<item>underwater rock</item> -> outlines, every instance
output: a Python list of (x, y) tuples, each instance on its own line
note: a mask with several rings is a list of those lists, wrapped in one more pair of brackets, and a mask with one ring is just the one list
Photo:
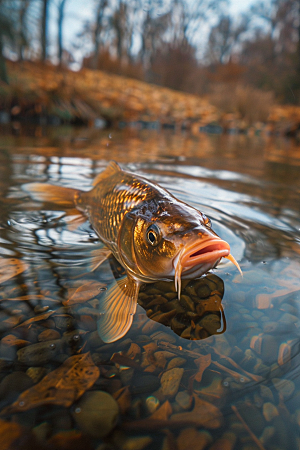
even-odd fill
[(72, 415), (80, 429), (85, 433), (95, 438), (102, 438), (108, 435), (115, 427), (117, 423), (119, 414), (119, 408), (117, 403), (109, 393), (101, 391), (94, 391), (92, 392), (87, 392), (79, 401), (76, 406)]
[(188, 412), (176, 413), (171, 416), (171, 421), (185, 422), (186, 421), (191, 423), (198, 427), (202, 427), (203, 426), (210, 429), (219, 428), (223, 423), (223, 416), (221, 412), (217, 407), (206, 401), (201, 399), (194, 394), (194, 408)]
[(179, 387), (180, 382), (184, 372), (184, 368), (173, 368), (163, 373), (162, 377), (161, 378), (161, 391), (164, 396), (168, 398), (172, 398), (173, 397), (177, 394)]
[(139, 373), (139, 376), (135, 377), (132, 382), (130, 388), (130, 392), (133, 394), (151, 393), (152, 392), (159, 388), (160, 384), (160, 383), (159, 379), (155, 376), (151, 375), (140, 375)]
[(168, 370), (176, 367), (180, 367), (186, 364), (187, 360), (183, 358), (178, 356), (170, 360), (168, 364), (166, 369)]
[(263, 404), (263, 415), (265, 419), (267, 422), (271, 422), (272, 421), (274, 417), (279, 416), (279, 414), (278, 410), (274, 404), (270, 402), (267, 402)]
[(42, 342), (30, 345), (21, 349), (17, 353), (19, 362), (20, 362), (29, 366), (40, 366), (49, 362), (55, 358), (62, 350), (62, 339), (57, 340)]
[(26, 373), (19, 371), (15, 371), (4, 377), (0, 384), (0, 400), (3, 407), (3, 402), (6, 404), (13, 403), (20, 393), (28, 389), (33, 386), (33, 382), (31, 378)]
[(215, 314), (209, 314), (205, 316), (200, 320), (199, 325), (209, 332), (209, 334), (214, 335), (219, 329), (221, 324), (220, 323), (220, 318)]
[(213, 439), (210, 433), (206, 431), (198, 431), (195, 427), (190, 427), (182, 430), (179, 435), (177, 440), (177, 444), (178, 450), (191, 450), (189, 449), (198, 450), (202, 450), (207, 447), (207, 445), (211, 443)]
[(295, 389), (295, 385), (293, 381), (285, 379), (275, 378), (272, 379), (273, 384), (278, 392), (280, 392), (283, 396), (286, 399), (291, 397)]
[(160, 404), (160, 402), (158, 398), (152, 395), (152, 396), (147, 397), (146, 401), (145, 401), (147, 409), (150, 414), (152, 414), (159, 408)]
[(42, 367), (29, 367), (26, 372), (26, 373), (32, 380), (35, 384), (39, 382), (46, 374), (47, 372), (46, 368)]
[(184, 410), (189, 410), (192, 406), (193, 401), (193, 397), (186, 391), (182, 391), (178, 392), (175, 398), (176, 403)]
[(209, 447), (209, 450), (231, 450), (234, 448), (237, 438), (237, 436), (231, 431), (227, 431)]

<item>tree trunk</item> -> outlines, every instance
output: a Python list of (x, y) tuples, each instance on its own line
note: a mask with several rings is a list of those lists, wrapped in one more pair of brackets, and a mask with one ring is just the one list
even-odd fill
[(61, 4), (60, 2), (59, 7), (58, 14), (59, 12), (58, 21), (58, 52), (59, 66), (63, 65), (62, 64), (63, 45), (62, 38), (63, 25), (64, 13), (64, 9), (66, 1), (67, 0), (61, 0)]
[(3, 53), (3, 44), (1, 38), (0, 41), (0, 80), (5, 83), (8, 84), (9, 84), (9, 82), (6, 67), (6, 62)]
[(99, 4), (97, 10), (96, 17), (96, 21), (94, 35), (94, 53), (92, 63), (92, 68), (96, 70), (98, 66), (98, 61), (100, 42), (100, 34), (102, 30), (103, 26), (103, 22), (104, 10), (106, 8), (107, 4), (107, 0), (99, 0)]
[(42, 61), (45, 61), (47, 57), (47, 38), (48, 18), (48, 12), (49, 0), (43, 0), (42, 11), (41, 35), (41, 42), (42, 52), (41, 57)]

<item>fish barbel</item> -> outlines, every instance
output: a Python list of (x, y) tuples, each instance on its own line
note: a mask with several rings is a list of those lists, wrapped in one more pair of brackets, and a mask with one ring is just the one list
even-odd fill
[(118, 164), (112, 161), (103, 172), (98, 175), (93, 183), (93, 189), (88, 192), (40, 183), (32, 183), (24, 186), (25, 190), (34, 198), (41, 201), (50, 201), (68, 207), (74, 206), (86, 216), (97, 234), (106, 246), (99, 255), (101, 263), (112, 253), (126, 271), (126, 278), (116, 279), (100, 298), (100, 308), (101, 314), (98, 324), (98, 332), (104, 342), (112, 342), (124, 336), (130, 328), (136, 309), (139, 288), (142, 283), (175, 279), (175, 286), (180, 300), (181, 279), (199, 277), (217, 265), (222, 258), (228, 258), (241, 271), (238, 264), (230, 253), (230, 246), (212, 230), (210, 220), (201, 212), (177, 199), (162, 187), (135, 174), (122, 170)]

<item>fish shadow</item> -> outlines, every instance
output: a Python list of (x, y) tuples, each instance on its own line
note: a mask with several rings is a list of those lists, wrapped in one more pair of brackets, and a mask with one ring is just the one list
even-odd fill
[(208, 274), (198, 279), (188, 280), (182, 280), (182, 291), (179, 299), (173, 282), (162, 281), (151, 284), (142, 285), (138, 299), (138, 304), (144, 308), (148, 317), (152, 320), (160, 323), (171, 328), (176, 334), (183, 338), (190, 340), (199, 340), (208, 338), (212, 335), (225, 333), (226, 327), (226, 321), (224, 311), (222, 305), (222, 300), (224, 293), (224, 284), (222, 279), (213, 274)]

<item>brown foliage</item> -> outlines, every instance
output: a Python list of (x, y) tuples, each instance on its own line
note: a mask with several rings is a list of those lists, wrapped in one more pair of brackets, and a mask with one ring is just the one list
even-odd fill
[(71, 406), (73, 402), (83, 395), (84, 392), (92, 386), (99, 376), (99, 369), (94, 364), (88, 352), (84, 354), (71, 356), (57, 369), (51, 372), (47, 375), (36, 385), (21, 393), (17, 400), (11, 405), (7, 407), (2, 411), (2, 415), (25, 411), (46, 404), (52, 404), (61, 405), (67, 407)]

